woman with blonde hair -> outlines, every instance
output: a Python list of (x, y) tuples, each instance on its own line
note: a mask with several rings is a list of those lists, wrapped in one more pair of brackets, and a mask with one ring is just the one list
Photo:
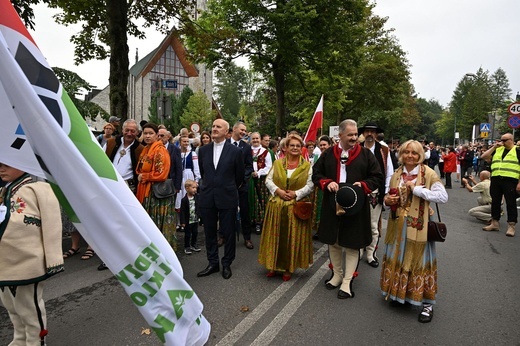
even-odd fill
[(436, 172), (423, 163), (425, 155), (423, 147), (418, 141), (410, 140), (401, 145), (399, 152), (399, 161), (401, 165), (395, 172), (390, 181), (390, 189), (383, 202), (391, 209), (386, 232), (384, 255), (380, 280), (381, 290), (386, 299), (403, 304), (407, 302), (413, 305), (423, 306), (418, 318), (421, 323), (430, 322), (433, 316), (433, 306), (436, 302), (437, 284), (437, 260), (434, 242), (428, 241), (428, 222), (432, 203), (447, 203), (448, 195)]
[(266, 178), (266, 185), (271, 195), (267, 205), (264, 220), (264, 225), (261, 237), (259, 256), (259, 263), (265, 266), (268, 271), (267, 277), (273, 277), (276, 271), (283, 272), (283, 281), (289, 281), (296, 268), (307, 268), (312, 262), (313, 249), (311, 235), (311, 219), (302, 220), (295, 215), (294, 209), (297, 201), (307, 201), (309, 194), (313, 191), (312, 174), (311, 164), (301, 156), (303, 144), (301, 137), (297, 135), (289, 135), (286, 140), (286, 154), (284, 158), (276, 160)]

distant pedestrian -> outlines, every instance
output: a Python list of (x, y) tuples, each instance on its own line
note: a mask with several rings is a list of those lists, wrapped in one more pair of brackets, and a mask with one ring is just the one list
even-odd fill
[(490, 148), (482, 154), (481, 158), (485, 160), (492, 159), (491, 168), (491, 178), (490, 193), (492, 200), (492, 206), (491, 211), (492, 217), (492, 221), (490, 225), (482, 228), (485, 231), (499, 231), (499, 222), (501, 215), (501, 202), (503, 197), (506, 202), (508, 228), (506, 232), (506, 236), (514, 236), (518, 212), (516, 204), (516, 197), (520, 190), (520, 184), (519, 180), (520, 174), (520, 148), (515, 146), (512, 134), (506, 133)]

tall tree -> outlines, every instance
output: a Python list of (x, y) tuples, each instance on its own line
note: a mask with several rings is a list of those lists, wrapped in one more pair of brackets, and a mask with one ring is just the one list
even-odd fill
[(65, 25), (81, 24), (81, 31), (73, 35), (71, 39), (75, 46), (75, 63), (80, 64), (88, 60), (97, 59), (102, 60), (110, 56), (110, 74), (109, 78), (110, 90), (110, 114), (126, 119), (128, 111), (127, 89), (129, 69), (127, 35), (145, 39), (143, 28), (155, 27), (159, 31), (166, 34), (177, 19), (174, 15), (189, 8), (193, 10), (193, 2), (189, 0), (171, 0), (167, 1), (157, 0), (144, 1), (106, 0), (79, 1), (75, 0), (44, 0), (53, 8), (58, 8), (63, 11), (55, 16), (57, 23)]
[(276, 94), (276, 133), (280, 136), (285, 126), (285, 118), (287, 111), (285, 100), (288, 84), (297, 82), (300, 72), (308, 70), (325, 73), (332, 67), (348, 75), (354, 66), (359, 63), (359, 49), (365, 42), (365, 29), (366, 19), (370, 16), (372, 7), (367, 0), (354, 0), (350, 1), (338, 0), (323, 1), (319, 0), (279, 0), (269, 3), (259, 0), (216, 0), (208, 3), (208, 10), (200, 15), (199, 19), (194, 23), (186, 19), (181, 22), (182, 32), (186, 35), (189, 51), (196, 61), (207, 63), (210, 67), (225, 66), (233, 59), (242, 56), (247, 57), (253, 70), (271, 77), (272, 86)]
[(94, 119), (99, 115), (104, 119), (108, 121), (109, 114), (95, 103), (79, 99), (78, 96), (85, 92), (88, 92), (92, 90), (92, 86), (86, 81), (74, 72), (58, 67), (52, 67), (53, 70), (63, 87), (67, 92), (69, 96), (83, 118), (88, 117)]
[(183, 127), (189, 128), (192, 123), (198, 123), (201, 125), (201, 129), (209, 129), (216, 117), (215, 113), (211, 108), (211, 104), (206, 95), (203, 91), (198, 91), (189, 98), (186, 108), (184, 112), (180, 117), (181, 123)]

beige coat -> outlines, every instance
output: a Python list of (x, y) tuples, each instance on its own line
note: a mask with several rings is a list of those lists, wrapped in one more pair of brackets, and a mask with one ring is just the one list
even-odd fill
[(4, 202), (7, 208), (7, 214), (5, 219), (0, 225), (0, 286), (12, 286), (29, 284), (43, 280), (63, 270), (62, 243), (62, 228), (59, 204), (49, 184), (44, 182), (35, 182), (29, 175), (25, 174), (7, 187)]

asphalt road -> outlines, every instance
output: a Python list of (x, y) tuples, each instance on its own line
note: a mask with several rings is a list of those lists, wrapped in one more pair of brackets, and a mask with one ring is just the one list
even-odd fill
[[(280, 277), (266, 279), (266, 272), (257, 262), (257, 248), (248, 251), (240, 241), (237, 246), (237, 258), (232, 266), (233, 277), (226, 281), (218, 274), (198, 279), (195, 274), (206, 267), (205, 251), (191, 255), (179, 254), (185, 277), (205, 305), (203, 314), (211, 323), (212, 331), (207, 345), (399, 345), (403, 344), (424, 345), (520, 345), (520, 310), (516, 299), (520, 285), (519, 234), (515, 238), (505, 237), (506, 221), (501, 219), (501, 232), (485, 232), (481, 230), (482, 224), (467, 215), (467, 210), (476, 204), (476, 197), (455, 183), (448, 204), (440, 206), (443, 221), (447, 223), (449, 230), (447, 241), (437, 245), (439, 290), (432, 323), (420, 324), (417, 320), (419, 310), (410, 306), (392, 307), (382, 297), (379, 291), (379, 269), (372, 268), (364, 261), (359, 264), (359, 276), (354, 282), (355, 299), (337, 300), (335, 291), (327, 291), (322, 283), (329, 275), (326, 246), (318, 242), (314, 242), (315, 262), (309, 270), (297, 272), (289, 282), (283, 283)], [(97, 271), (98, 257), (83, 262), (78, 255), (66, 261), (66, 271), (48, 280), (45, 288), (48, 316), (48, 345), (161, 345), (155, 335), (143, 333), (148, 327), (119, 284), (108, 271)], [(12, 329), (6, 310), (0, 307), (0, 345), (7, 345), (11, 339)], [(259, 236), (253, 235), (255, 247), (259, 242)], [(65, 239), (64, 248), (68, 248), (70, 241)]]

